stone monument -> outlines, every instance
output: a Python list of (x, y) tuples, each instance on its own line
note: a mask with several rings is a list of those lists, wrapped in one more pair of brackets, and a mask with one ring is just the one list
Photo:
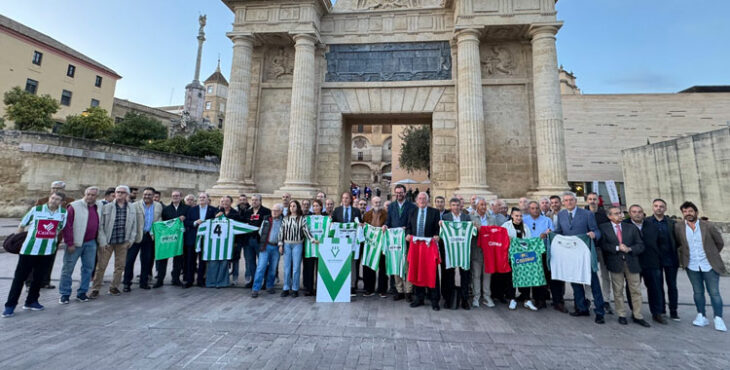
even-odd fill
[(197, 37), (198, 43), (197, 57), (193, 81), (185, 87), (185, 91), (184, 112), (187, 112), (187, 117), (183, 118), (198, 122), (202, 121), (203, 115), (205, 88), (200, 82), (200, 70), (203, 44), (205, 40), (204, 28), (206, 24), (207, 16), (202, 14), (199, 18), (199, 32)]

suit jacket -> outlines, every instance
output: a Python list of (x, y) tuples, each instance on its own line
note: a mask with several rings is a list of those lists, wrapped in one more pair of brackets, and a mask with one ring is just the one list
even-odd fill
[[(662, 267), (661, 262), (661, 254), (658, 243), (659, 237), (659, 229), (652, 222), (647, 219), (645, 219), (640, 230), (640, 234), (644, 245), (644, 251), (639, 256), (639, 260), (642, 270), (655, 269), (659, 269)], [(635, 226), (631, 220), (624, 220), (621, 225), (628, 224)]]
[[(144, 234), (144, 222), (145, 224), (144, 205), (145, 207), (144, 201), (140, 201), (142, 200), (130, 204), (137, 208), (137, 231), (135, 243), (139, 243), (142, 241)], [(153, 223), (161, 220), (161, 216), (163, 207), (162, 207), (161, 203), (153, 201)]]
[[(184, 241), (185, 245), (190, 246), (195, 245), (195, 240), (196, 238), (198, 225), (195, 225), (195, 221), (200, 220), (200, 205), (195, 205), (197, 206), (190, 207), (187, 213), (184, 223), (186, 230), (184, 237)], [(206, 211), (205, 220), (213, 219), (218, 212), (218, 208), (211, 206), (213, 205), (208, 205)]]
[(387, 210), (388, 214), (386, 221), (386, 226), (389, 228), (405, 227), (408, 222), (409, 215), (411, 211), (417, 207), (412, 203), (408, 201), (404, 202), (401, 213), (398, 212), (399, 206), (396, 200), (389, 205)]
[(623, 272), (623, 263), (625, 260), (631, 273), (641, 273), (641, 266), (639, 260), (639, 256), (644, 250), (644, 246), (639, 229), (631, 223), (621, 223), (621, 232), (623, 244), (624, 244), (633, 250), (628, 253), (616, 251), (616, 247), (620, 244), (614, 229), (613, 223), (609, 222), (598, 226), (602, 232), (602, 237), (599, 243), (604, 253), (606, 266), (608, 270), (615, 273), (619, 273)]
[[(608, 223), (611, 221), (610, 220), (607, 215), (605, 210), (602, 208), (598, 208), (594, 215), (597, 225), (600, 225), (604, 223)], [(585, 206), (584, 210), (585, 209), (590, 211), (590, 210), (589, 206)]]
[[(431, 207), (426, 207), (426, 218), (424, 228), (424, 237), (433, 237), (439, 235), (440, 228), (439, 223), (440, 219), (438, 210)], [(406, 235), (410, 235), (415, 236), (418, 228), (418, 214), (420, 209), (416, 207), (415, 209), (411, 210), (406, 227)]]
[(595, 217), (593, 213), (587, 210), (580, 208), (575, 208), (575, 215), (571, 222), (567, 209), (564, 209), (559, 212), (557, 216), (557, 222), (555, 222), (555, 233), (561, 235), (569, 236), (585, 234), (590, 231), (593, 231), (596, 235), (595, 240), (599, 240), (601, 236), (601, 233), (596, 223)]
[(354, 222), (356, 217), (363, 223), (363, 218), (361, 213), (359, 209), (353, 206), (350, 207), (351, 211), (350, 220), (345, 220), (344, 210), (344, 206), (339, 206), (334, 209), (331, 217), (333, 222), (343, 223), (346, 222)]
[(161, 217), (162, 221), (165, 221), (177, 218), (181, 216), (187, 217), (187, 213), (190, 207), (186, 205), (181, 201), (177, 209), (171, 204), (163, 208)]
[[(712, 223), (703, 220), (699, 220), (702, 237), (702, 243), (707, 259), (713, 270), (720, 274), (724, 274), (726, 269), (722, 260), (720, 253), (724, 246), (724, 242), (720, 233)], [(679, 246), (679, 262), (681, 267), (686, 268), (689, 264), (689, 248), (686, 236), (686, 223), (684, 221), (675, 223), (675, 239)]]
[[(663, 217), (667, 224), (667, 233), (668, 241), (665, 245), (661, 243), (661, 233), (657, 226), (657, 231), (660, 235), (658, 246), (660, 253), (660, 260), (662, 264), (662, 267), (679, 267), (678, 244), (675, 237), (675, 220), (668, 217)], [(653, 215), (646, 218), (647, 221), (655, 225), (656, 217)]]

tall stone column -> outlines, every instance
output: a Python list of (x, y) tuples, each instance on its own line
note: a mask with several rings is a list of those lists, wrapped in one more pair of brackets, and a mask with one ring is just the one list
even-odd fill
[(488, 190), (486, 161), (487, 157), (486, 146), (486, 131), (484, 115), (479, 39), (480, 32), (476, 29), (466, 29), (456, 33), (458, 66), (457, 72), (459, 156), (459, 188), (458, 193), (466, 196), (477, 195), (493, 199), (493, 194)]
[(315, 46), (318, 38), (312, 34), (297, 34), (293, 36), (295, 43), (295, 60), (293, 74), (290, 120), (288, 139), (289, 145), (285, 184), (278, 192), (288, 192), (295, 198), (313, 197), (316, 193), (314, 175), (314, 158), (316, 151), (316, 114), (318, 107), (314, 92), (316, 81)]
[(568, 190), (567, 168), (565, 154), (565, 145), (562, 108), (555, 38), (559, 26), (553, 25), (540, 25), (531, 27), (530, 32), (532, 39), (532, 54), (534, 99), (538, 176), (538, 188), (534, 195), (548, 195)]
[(211, 196), (236, 195), (242, 192), (251, 192), (255, 190), (254, 184), (245, 182), (244, 165), (246, 150), (247, 121), (249, 116), (249, 96), (251, 84), (251, 72), (252, 56), (254, 44), (252, 35), (232, 32), (227, 35), (233, 42), (233, 54), (226, 110), (226, 120), (223, 131), (224, 137), (219, 179), (214, 187), (210, 190)]

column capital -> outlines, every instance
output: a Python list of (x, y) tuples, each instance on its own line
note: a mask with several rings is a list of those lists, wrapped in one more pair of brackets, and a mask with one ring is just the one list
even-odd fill
[(229, 32), (225, 35), (237, 45), (240, 44), (247, 42), (253, 44), (254, 40), (254, 36), (252, 33), (244, 32)]
[(296, 45), (311, 45), (313, 46), (319, 43), (319, 35), (312, 33), (290, 33), (291, 36), (295, 42)]
[(465, 41), (476, 41), (478, 42), (482, 34), (481, 30), (474, 28), (469, 28), (465, 29), (457, 30), (454, 35), (458, 43)]
[(552, 23), (542, 24), (539, 23), (530, 25), (528, 32), (532, 39), (540, 38), (545, 37), (550, 37), (554, 38), (558, 31), (561, 27), (563, 23)]

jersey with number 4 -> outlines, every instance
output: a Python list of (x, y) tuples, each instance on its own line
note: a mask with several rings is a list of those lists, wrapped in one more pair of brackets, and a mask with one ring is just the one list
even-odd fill
[(228, 260), (232, 259), (234, 236), (238, 235), (253, 232), (258, 230), (258, 228), (250, 225), (229, 219), (222, 215), (216, 218), (207, 220), (200, 224), (198, 228), (196, 242), (196, 252), (202, 252), (202, 259), (205, 261), (211, 261)]

